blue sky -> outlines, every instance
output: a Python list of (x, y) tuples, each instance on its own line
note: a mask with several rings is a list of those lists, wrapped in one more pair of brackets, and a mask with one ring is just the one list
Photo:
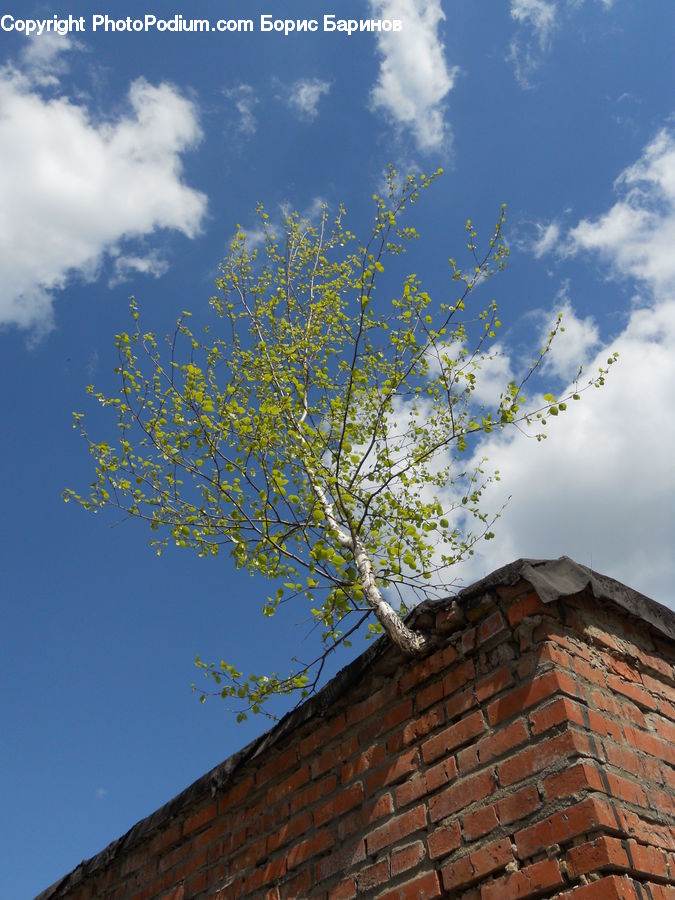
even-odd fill
[[(556, 422), (546, 443), (505, 435), (490, 436), (475, 451), (503, 474), (487, 501), (493, 509), (512, 496), (495, 538), (456, 574), (466, 584), (518, 556), (570, 556), (672, 605), (675, 490), (673, 392), (675, 385), (675, 156), (673, 14), (670, 4), (622, 0), (342, 0), (339, 4), (296, 1), (284, 4), (284, 17), (320, 21), (315, 33), (260, 32), (260, 16), (273, 14), (277, 4), (200, 2), (163, 12), (128, 3), (116, 4), (114, 17), (252, 18), (254, 32), (92, 31), (93, 6), (75, 1), (56, 12), (83, 18), (84, 32), (26, 38), (25, 19), (52, 19), (55, 9), (43, 3), (7, 3), (0, 11), (0, 356), (3, 387), (1, 598), (3, 863), (0, 896), (30, 897), (118, 836), (267, 726), (263, 720), (237, 727), (216, 700), (201, 707), (189, 690), (195, 652), (208, 659), (232, 656), (244, 669), (283, 664), (293, 652), (305, 653), (305, 610), (287, 612), (274, 628), (258, 614), (267, 587), (235, 572), (227, 557), (204, 562), (174, 551), (157, 559), (142, 528), (113, 514), (92, 517), (60, 499), (64, 487), (86, 488), (92, 472), (86, 448), (71, 427), (71, 411), (86, 410), (93, 430), (113, 429), (84, 396), (87, 383), (112, 387), (113, 334), (126, 327), (128, 296), (137, 295), (147, 327), (166, 332), (183, 307), (206, 315), (217, 266), (237, 222), (252, 228), (259, 199), (273, 216), (289, 205), (303, 212), (345, 201), (354, 232), (369, 228), (371, 200), (389, 161), (402, 170), (444, 168), (445, 174), (417, 209), (414, 269), (445, 300), (448, 256), (460, 256), (467, 215), (487, 234), (507, 201), (510, 266), (491, 286), (503, 320), (499, 361), (487, 380), (515, 373), (558, 309), (564, 311), (568, 329), (547, 363), (546, 378), (562, 389), (583, 361), (590, 371), (614, 349), (622, 355), (607, 384)], [(400, 33), (323, 32), (323, 15), (401, 20)]]

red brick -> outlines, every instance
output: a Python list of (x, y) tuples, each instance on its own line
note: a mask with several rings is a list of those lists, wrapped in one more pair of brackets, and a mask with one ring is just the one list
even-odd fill
[(312, 779), (314, 780), (329, 771), (337, 768), (340, 764), (348, 759), (358, 752), (359, 746), (359, 740), (354, 734), (338, 744), (333, 746), (320, 755), (311, 759), (309, 763)]
[(476, 649), (476, 628), (472, 627), (463, 632), (460, 641), (460, 652), (462, 656), (465, 656)]
[(295, 813), (303, 808), (316, 802), (334, 791), (337, 785), (337, 775), (331, 774), (319, 781), (312, 782), (307, 788), (295, 792), (290, 798), (290, 809), (291, 813)]
[(332, 847), (335, 840), (333, 835), (330, 831), (324, 830), (291, 847), (288, 852), (287, 861), (287, 865), (289, 870), (296, 867), (312, 857)]
[(425, 681), (438, 672), (446, 668), (457, 658), (457, 654), (454, 648), (450, 645), (445, 648), (420, 661), (416, 661), (402, 677), (400, 682), (402, 692), (405, 693), (417, 685)]
[(571, 722), (584, 725), (579, 704), (566, 697), (558, 697), (551, 702), (529, 714), (529, 720), (533, 736), (537, 736), (551, 729), (564, 722)]
[(325, 725), (312, 731), (307, 737), (300, 741), (300, 752), (302, 756), (313, 754), (316, 749), (324, 746), (337, 736), (342, 733), (345, 727), (345, 719), (344, 714), (340, 713)]
[[(630, 651), (639, 661), (641, 665), (643, 679), (646, 684), (644, 669), (647, 669), (659, 676), (671, 681), (675, 681), (675, 666), (664, 658), (656, 654), (647, 651), (632, 645)], [(663, 690), (669, 690), (666, 686), (662, 684)]]
[(669, 743), (675, 746), (675, 725), (668, 720), (662, 717), (654, 715), (651, 715), (649, 724), (659, 737), (665, 740)]
[[(179, 823), (166, 828), (150, 842), (149, 853), (156, 854), (172, 845), (180, 840), (182, 831)], [(252, 785), (254, 780), (250, 779)]]
[(666, 880), (675, 881), (675, 856), (664, 852), (656, 847), (642, 845), (630, 839), (627, 843), (627, 851), (631, 865), (631, 871), (639, 874), (652, 876)]
[(565, 882), (562, 874), (557, 859), (544, 859), (525, 868), (501, 877), (483, 886), (481, 892), (481, 900), (517, 900), (538, 894), (542, 891), (561, 886)]
[(604, 800), (593, 797), (555, 813), (542, 821), (518, 831), (514, 837), (520, 859), (526, 859), (537, 853), (545, 851), (553, 844), (564, 843), (580, 835), (602, 829), (617, 830), (617, 821), (614, 812)]
[(450, 863), (442, 869), (443, 886), (448, 891), (454, 891), (497, 871), (504, 869), (513, 859), (513, 853), (510, 840), (506, 839), (500, 839), (470, 854)]
[(544, 784), (544, 791), (549, 798), (565, 796), (585, 789), (599, 791), (621, 800), (625, 800), (638, 806), (648, 807), (650, 803), (641, 787), (633, 781), (611, 772), (601, 771), (591, 762), (583, 762), (547, 780)]
[(185, 884), (179, 884), (179, 885), (166, 893), (162, 896), (162, 900), (182, 900), (185, 895)]
[(302, 871), (293, 879), (285, 882), (278, 888), (278, 896), (284, 900), (295, 900), (299, 897), (308, 896), (308, 892), (313, 886), (311, 869), (307, 868)]
[(292, 794), (299, 788), (306, 784), (309, 779), (309, 771), (307, 766), (303, 765), (298, 771), (279, 784), (268, 789), (267, 794), (267, 803), (270, 805)]
[(366, 856), (364, 839), (360, 838), (341, 846), (330, 854), (316, 863), (315, 868), (315, 878), (317, 882), (325, 881), (335, 875), (348, 870), (353, 866), (365, 860)]
[[(641, 672), (643, 685), (652, 693), (659, 695), (659, 697), (672, 698), (672, 687), (667, 683), (658, 678), (653, 677), (645, 672)], [(655, 664), (660, 663), (666, 671), (659, 673), (666, 678), (668, 682), (675, 681), (675, 667), (671, 665), (664, 660), (660, 660), (656, 657), (651, 657)], [(653, 668), (656, 666), (649, 666)]]
[(479, 761), (482, 764), (502, 755), (522, 743), (530, 739), (524, 719), (520, 718), (510, 723), (506, 728), (502, 728), (492, 734), (487, 735), (479, 740), (475, 745)]
[(174, 883), (184, 880), (188, 876), (192, 874), (197, 870), (206, 865), (207, 861), (207, 856), (206, 851), (192, 856), (185, 862), (181, 865), (173, 869), (168, 875)]
[(635, 684), (642, 683), (641, 673), (624, 658), (609, 657), (607, 661), (612, 672)]
[(446, 718), (450, 721), (462, 715), (470, 709), (474, 707), (478, 706), (478, 699), (472, 687), (469, 687), (464, 690), (456, 694), (446, 702), (445, 706)]
[(189, 879), (185, 887), (185, 892), (189, 897), (193, 897), (207, 888), (207, 876), (206, 872), (201, 872)]
[(393, 728), (412, 717), (413, 711), (413, 703), (412, 699), (406, 699), (385, 712), (382, 721), (381, 733), (389, 732)]
[(484, 808), (480, 808), (462, 818), (462, 830), (465, 842), (471, 842), (495, 829), (499, 824), (494, 806), (489, 806)]
[(625, 726), (624, 730), (627, 742), (633, 747), (643, 751), (653, 757), (656, 757), (667, 762), (671, 765), (675, 765), (675, 747), (653, 736), (629, 726)]
[(572, 660), (573, 668), (579, 677), (599, 686), (604, 687), (606, 683), (606, 678), (603, 669), (596, 664), (591, 664), (581, 659), (574, 657)]
[(559, 667), (568, 669), (572, 669), (572, 658), (568, 652), (552, 641), (546, 641), (536, 649), (534, 657), (537, 661), (537, 668), (544, 668), (546, 663), (549, 662)]
[(673, 886), (658, 884), (650, 882), (646, 882), (641, 885), (648, 890), (651, 900), (673, 900), (674, 895)]
[(249, 875), (245, 879), (245, 891), (250, 892), (259, 890), (263, 885), (282, 877), (286, 874), (286, 861), (285, 856), (274, 860), (263, 866), (259, 866)]
[(592, 664), (587, 661), (567, 652), (554, 643), (546, 642), (537, 653), (537, 658), (540, 663), (551, 662), (557, 666), (572, 670), (581, 678), (601, 687), (605, 687), (605, 672), (596, 664)]
[(550, 799), (570, 796), (578, 792), (595, 790), (607, 793), (604, 786), (602, 776), (593, 762), (584, 760), (544, 780), (543, 789), (544, 795)]
[(228, 817), (230, 827), (233, 832), (238, 829), (243, 829), (252, 822), (257, 822), (265, 813), (270, 808), (270, 804), (265, 802), (265, 796), (258, 792), (249, 798), (246, 804), (239, 804), (237, 808), (231, 811)]
[(328, 891), (328, 900), (353, 900), (357, 895), (356, 879), (352, 876), (351, 876), (339, 884)]
[(493, 771), (486, 771), (476, 775), (465, 778), (430, 799), (429, 804), (430, 821), (435, 822), (460, 810), (466, 809), (471, 804), (489, 796), (494, 792), (496, 787)]
[(214, 802), (192, 815), (185, 820), (183, 827), (183, 833), (187, 834), (213, 819), (217, 813), (217, 804)]
[(333, 797), (314, 810), (313, 815), (315, 826), (319, 827), (329, 821), (336, 816), (344, 815), (348, 811), (356, 806), (360, 805), (363, 799), (363, 786), (360, 782), (356, 782)]
[(476, 744), (472, 744), (456, 753), (457, 765), (462, 774), (466, 774), (479, 766), (479, 758)]
[(387, 765), (383, 766), (366, 777), (366, 793), (370, 796), (384, 786), (398, 782), (417, 770), (420, 760), (418, 747), (400, 754)]
[(513, 677), (509, 668), (504, 666), (496, 671), (478, 681), (475, 687), (476, 695), (481, 703), (488, 699), (513, 683)]
[(347, 726), (357, 724), (365, 719), (380, 713), (389, 706), (390, 702), (397, 693), (397, 683), (392, 681), (368, 696), (361, 702), (352, 704), (347, 711)]
[(611, 694), (601, 691), (593, 690), (590, 696), (592, 703), (601, 710), (606, 712), (617, 718), (622, 718), (642, 728), (646, 728), (646, 721), (643, 713), (631, 702), (623, 701)]
[(426, 779), (425, 772), (419, 775), (409, 779), (395, 789), (396, 806), (399, 808), (406, 806), (415, 801), (429, 792)]
[(426, 849), (423, 841), (417, 841), (407, 846), (394, 852), (391, 857), (391, 876), (394, 877), (405, 871), (407, 871), (420, 863), (426, 857)]
[(250, 796), (251, 791), (255, 783), (253, 775), (245, 778), (237, 784), (232, 787), (219, 799), (218, 806), (218, 812), (221, 814), (236, 806), (242, 800)]
[[(593, 710), (586, 711), (587, 719), (587, 723), (591, 731), (597, 734), (610, 736), (619, 743), (623, 743), (625, 739), (621, 727), (610, 719)], [(583, 716), (584, 707), (580, 707), (581, 713)]]
[(416, 831), (426, 827), (427, 819), (427, 813), (426, 806), (422, 804), (401, 815), (396, 817), (378, 828), (366, 837), (367, 854), (374, 854), (383, 847), (387, 846), (403, 838)]
[(287, 821), (276, 831), (267, 837), (267, 852), (271, 853), (290, 841), (304, 833), (310, 826), (313, 818), (309, 812), (303, 812)]
[(425, 713), (417, 716), (409, 723), (405, 727), (402, 733), (403, 737), (402, 744), (406, 746), (424, 737), (429, 733), (444, 723), (445, 719), (444, 709), (442, 705), (438, 705), (429, 710)]
[(367, 770), (371, 770), (381, 763), (386, 757), (386, 749), (383, 743), (378, 743), (373, 745), (353, 759), (347, 762), (342, 766), (341, 773), (341, 779), (344, 784)]
[(552, 611), (540, 599), (536, 593), (532, 592), (522, 596), (509, 606), (507, 613), (508, 621), (512, 628), (516, 626), (522, 619), (528, 616), (545, 615), (550, 616)]
[(238, 872), (255, 865), (266, 856), (266, 838), (262, 837), (245, 846), (244, 850), (233, 858), (233, 869)]
[(394, 809), (393, 798), (389, 792), (368, 803), (364, 804), (360, 809), (341, 818), (338, 822), (338, 836), (342, 839), (360, 830), (364, 827), (387, 815), (393, 814)]
[(433, 792), (456, 777), (457, 767), (453, 757), (449, 757), (440, 763), (432, 767), (416, 776), (405, 781), (395, 790), (396, 801), (397, 807), (403, 807), (425, 795)]
[(585, 659), (589, 662), (591, 661), (591, 652), (587, 644), (582, 642), (578, 635), (571, 635), (558, 623), (548, 619), (535, 629), (533, 636), (534, 642), (552, 641), (559, 646), (572, 653)]
[(632, 840), (624, 841), (614, 837), (602, 836), (592, 841), (570, 849), (567, 855), (567, 864), (568, 872), (573, 878), (591, 872), (597, 872), (607, 868), (616, 869), (623, 869), (632, 874), (654, 876), (664, 879), (668, 877), (668, 864), (666, 854), (657, 848), (643, 846)]
[(577, 687), (572, 677), (565, 672), (556, 670), (552, 670), (537, 678), (531, 682), (516, 689), (505, 696), (494, 701), (488, 706), (487, 713), (490, 724), (495, 725), (517, 713), (534, 705), (558, 693), (562, 693), (577, 696)]
[(428, 872), (418, 876), (413, 880), (392, 889), (382, 894), (378, 894), (378, 900), (432, 900), (442, 895), (437, 872)]
[(607, 683), (610, 690), (623, 695), (630, 699), (637, 705), (646, 709), (653, 711), (658, 708), (657, 702), (648, 691), (639, 685), (624, 680), (624, 679), (614, 675), (609, 675), (607, 679)]
[(459, 664), (447, 673), (443, 680), (443, 685), (444, 695), (448, 696), (475, 678), (475, 667), (472, 660), (468, 660)]
[(485, 724), (482, 712), (477, 711), (458, 722), (446, 728), (438, 734), (426, 741), (422, 746), (422, 753), (424, 760), (428, 763), (458, 747), (485, 731)]
[(567, 853), (567, 867), (569, 875), (573, 878), (577, 878), (581, 875), (591, 872), (598, 872), (605, 868), (630, 870), (630, 865), (626, 851), (619, 839), (603, 836), (594, 840), (572, 848)]
[(427, 840), (430, 857), (434, 859), (448, 854), (459, 847), (462, 841), (461, 829), (458, 820), (449, 825), (438, 828), (430, 834)]
[(489, 617), (485, 619), (478, 625), (477, 634), (477, 642), (478, 646), (482, 645), (496, 636), (506, 629), (506, 624), (503, 616), (500, 610), (496, 610)]
[(546, 741), (534, 745), (522, 750), (496, 767), (501, 786), (507, 786), (518, 782), (544, 769), (551, 764), (573, 756), (592, 756), (593, 748), (586, 735), (572, 730), (568, 730)]
[(422, 711), (438, 701), (444, 696), (443, 681), (436, 681), (427, 687), (419, 691), (416, 696), (416, 708), (418, 713)]
[(496, 808), (498, 819), (502, 825), (509, 824), (530, 814), (541, 805), (541, 801), (539, 797), (538, 791), (535, 785), (529, 785), (514, 793), (511, 793), (496, 803)]
[(297, 763), (297, 751), (295, 746), (291, 746), (290, 748), (273, 758), (271, 762), (256, 771), (256, 786), (260, 786), (279, 774), (282, 774)]
[(671, 826), (657, 824), (653, 821), (645, 821), (638, 814), (618, 807), (616, 811), (619, 819), (621, 832), (645, 844), (650, 844), (669, 851), (675, 851), (675, 831)]
[(581, 632), (595, 643), (614, 651), (620, 655), (624, 652), (622, 645), (617, 641), (616, 637), (612, 635), (594, 623), (585, 626), (582, 618), (570, 613), (568, 617), (572, 626), (577, 630)]
[(224, 815), (205, 831), (201, 832), (194, 840), (194, 845), (200, 849), (211, 844), (224, 834), (229, 831), (228, 823)]
[(434, 791), (453, 780), (457, 774), (457, 767), (454, 757), (450, 756), (426, 770), (425, 775), (427, 785), (429, 792)]
[(357, 876), (358, 887), (360, 892), (365, 892), (370, 891), (389, 880), (389, 859), (385, 858), (374, 864), (366, 867), (360, 870)]

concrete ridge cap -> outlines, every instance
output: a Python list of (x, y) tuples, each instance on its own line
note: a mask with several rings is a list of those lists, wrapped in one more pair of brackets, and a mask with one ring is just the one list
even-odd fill
[(513, 585), (521, 579), (529, 582), (544, 603), (550, 603), (580, 593), (588, 587), (595, 598), (612, 602), (630, 614), (642, 620), (670, 639), (675, 641), (675, 611), (655, 601), (641, 593), (610, 577), (578, 563), (565, 555), (555, 559), (539, 559), (521, 558), (500, 568), (472, 585), (459, 591), (454, 599), (460, 602), (467, 602), (500, 585)]

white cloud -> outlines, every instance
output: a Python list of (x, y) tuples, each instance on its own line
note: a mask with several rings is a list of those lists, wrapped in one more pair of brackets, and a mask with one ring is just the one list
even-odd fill
[(225, 91), (225, 97), (233, 102), (239, 115), (239, 122), (238, 129), (240, 133), (246, 136), (251, 136), (256, 132), (257, 126), (257, 122), (254, 115), (254, 110), (259, 101), (252, 86), (247, 84), (241, 84), (236, 87)]
[(166, 228), (175, 229), (192, 238), (199, 230), (206, 208), (206, 197), (182, 182), (181, 154), (201, 138), (195, 107), (169, 84), (151, 85), (141, 78), (129, 87), (129, 111), (114, 121), (97, 122), (86, 107), (62, 95), (46, 97), (38, 89), (48, 81), (51, 93), (55, 83), (47, 78), (47, 61), (59, 60), (64, 45), (41, 43), (33, 45), (30, 67), (20, 70), (7, 66), (0, 70), (0, 325), (31, 329), (38, 338), (52, 327), (54, 292), (63, 288), (71, 276), (95, 278), (106, 252), (117, 253), (119, 243)]
[(519, 24), (525, 24), (531, 27), (541, 47), (545, 48), (549, 43), (551, 35), (556, 23), (557, 10), (556, 3), (551, 0), (511, 0), (511, 17)]
[(165, 274), (169, 268), (169, 263), (155, 250), (143, 256), (135, 255), (120, 255), (115, 258), (114, 265), (114, 275), (109, 281), (109, 286), (113, 287), (127, 281), (135, 275), (140, 274), (157, 278)]
[(619, 277), (635, 277), (657, 294), (675, 289), (675, 149), (675, 134), (663, 129), (648, 146), (639, 161), (621, 174), (614, 186), (625, 194), (610, 210), (596, 221), (582, 220), (570, 233), (569, 251), (576, 252), (582, 250), (594, 252), (611, 265), (610, 274)]
[(623, 331), (598, 349), (598, 330), (592, 320), (577, 318), (566, 298), (569, 343), (551, 356), (550, 374), (569, 375), (577, 360), (593, 354), (585, 371), (590, 375), (616, 349), (621, 355), (602, 389), (589, 391), (551, 423), (549, 438), (540, 444), (517, 435), (497, 434), (485, 439), (476, 450), (476, 459), (487, 455), (491, 467), (499, 469), (505, 480), (489, 489), (488, 504), (497, 510), (508, 494), (514, 496), (496, 530), (497, 539), (485, 544), (460, 572), (466, 583), (519, 556), (548, 557), (566, 554), (671, 605), (675, 565), (672, 549), (675, 544), (675, 418), (672, 414), (672, 387), (675, 381), (675, 268), (672, 249), (675, 238), (675, 134), (663, 130), (648, 146), (637, 163), (624, 171), (615, 184), (620, 197), (610, 210), (594, 220), (583, 220), (571, 232), (568, 247), (571, 253), (587, 252), (605, 264), (608, 277), (635, 280), (648, 304), (629, 312)]
[(288, 90), (287, 103), (300, 117), (312, 120), (318, 115), (318, 106), (322, 96), (328, 94), (331, 86), (329, 82), (316, 78), (296, 80)]
[[(550, 50), (553, 34), (559, 26), (560, 10), (558, 0), (510, 0), (510, 15), (517, 25), (517, 31), (510, 43), (507, 59), (513, 63), (516, 79), (523, 89), (532, 87), (531, 78), (539, 66), (543, 55)], [(585, 0), (567, 0), (567, 10), (573, 12), (583, 6)], [(613, 0), (599, 0), (606, 11), (611, 8)]]
[(592, 317), (580, 318), (573, 307), (568, 292), (568, 288), (566, 284), (558, 293), (552, 312), (545, 315), (547, 322), (540, 335), (541, 346), (544, 346), (556, 314), (562, 313), (562, 326), (545, 358), (542, 368), (544, 372), (552, 374), (567, 382), (576, 377), (580, 365), (587, 365), (600, 343), (598, 326)]
[(558, 244), (560, 237), (560, 226), (555, 222), (551, 222), (546, 226), (541, 223), (536, 223), (535, 227), (537, 235), (531, 247), (531, 251), (536, 258), (540, 258), (551, 251)]
[(21, 56), (20, 70), (14, 72), (15, 76), (21, 73), (26, 80), (33, 84), (45, 87), (58, 85), (60, 75), (66, 72), (68, 68), (65, 53), (80, 47), (67, 36), (62, 36), (52, 32), (46, 32), (38, 37), (34, 36), (26, 41)]
[(444, 99), (453, 87), (457, 72), (456, 68), (449, 69), (444, 56), (444, 46), (438, 36), (439, 23), (445, 18), (440, 0), (370, 0), (371, 13), (375, 17), (398, 19), (403, 20), (403, 30), (399, 32), (379, 32), (377, 38), (379, 51), (382, 57), (378, 80), (371, 94), (373, 108), (382, 110), (394, 123), (411, 131), (421, 152), (441, 149), (449, 142), (450, 132), (444, 120)]
[(553, 31), (556, 26), (557, 14), (557, 6), (555, 0), (511, 0), (511, 16), (519, 26), (516, 34), (510, 44), (508, 58), (514, 65), (516, 79), (523, 89), (531, 87), (531, 77), (538, 66), (541, 55), (549, 49)]

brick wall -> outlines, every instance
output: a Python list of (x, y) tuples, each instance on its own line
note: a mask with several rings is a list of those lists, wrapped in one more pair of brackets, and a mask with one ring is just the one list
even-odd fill
[(101, 853), (42, 894), (41, 898), (182, 898), (207, 897), (433, 898), (442, 896), (481, 900), (550, 897), (579, 900), (664, 900), (675, 897), (675, 715), (673, 615), (613, 581), (594, 582), (568, 560), (575, 577), (562, 592), (516, 563), (445, 604), (430, 605), (417, 612), (416, 625), (436, 631), (440, 649), (422, 661), (410, 661), (382, 641), (277, 729), (213, 771)]

